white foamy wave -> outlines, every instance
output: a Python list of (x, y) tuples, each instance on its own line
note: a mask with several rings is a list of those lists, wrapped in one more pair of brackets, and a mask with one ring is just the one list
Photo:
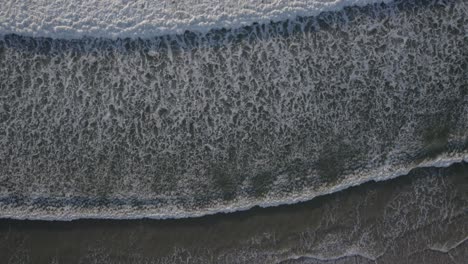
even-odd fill
[(24, 0), (3, 0), (0, 10), (0, 35), (9, 34), (18, 34), (37, 37), (68, 38), (79, 38), (84, 36), (110, 38), (140, 37), (144, 38), (153, 37), (158, 35), (182, 33), (187, 30), (205, 32), (215, 28), (235, 28), (251, 24), (255, 22), (263, 23), (288, 19), (300, 16), (313, 16), (325, 11), (335, 11), (347, 6), (357, 5), (361, 6), (372, 3), (389, 2), (390, 0), (249, 0), (166, 0), (159, 1), (139, 0), (83, 0), (77, 1), (59, 0), (55, 1), (47, 0), (28, 1)]

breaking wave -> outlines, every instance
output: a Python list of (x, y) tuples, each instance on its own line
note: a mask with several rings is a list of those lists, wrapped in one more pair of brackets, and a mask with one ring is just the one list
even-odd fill
[(135, 1), (123, 0), (99, 0), (69, 1), (65, 0), (53, 1), (44, 0), (30, 1), (6, 0), (0, 12), (0, 34), (18, 34), (37, 37), (68, 38), (80, 38), (84, 36), (103, 38), (149, 38), (160, 35), (173, 34), (180, 34), (187, 30), (193, 31), (206, 32), (212, 29), (229, 28), (237, 28), (255, 23), (264, 23), (292, 19), (298, 16), (312, 16), (324, 11), (333, 11), (341, 9), (346, 6), (359, 5), (380, 2), (389, 2), (389, 0), (258, 0), (167, 0), (157, 1), (139, 0)]

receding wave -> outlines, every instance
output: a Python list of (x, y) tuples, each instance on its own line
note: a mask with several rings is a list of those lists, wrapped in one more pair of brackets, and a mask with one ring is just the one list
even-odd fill
[(246, 209), (256, 205), (269, 206), (306, 200), (368, 181), (392, 178), (422, 166), (444, 166), (467, 159), (468, 132), (467, 46), (465, 32), (467, 2), (455, 1), (405, 1), (346, 8), (340, 11), (238, 28), (160, 36), (147, 39), (108, 39), (88, 38), (69, 40), (7, 35), (0, 40), (0, 77), (0, 116), (0, 217), (29, 219), (124, 218), (177, 218)]

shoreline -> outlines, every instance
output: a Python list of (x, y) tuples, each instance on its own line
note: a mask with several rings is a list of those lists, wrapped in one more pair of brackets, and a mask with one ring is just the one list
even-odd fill
[[(84, 219), (67, 222), (33, 221), (5, 219), (0, 219), (0, 256), (7, 259), (21, 253), (34, 258), (39, 263), (50, 263), (53, 258), (58, 263), (71, 263), (91, 258), (107, 263), (146, 263), (150, 260), (160, 263), (181, 263), (180, 256), (185, 256), (195, 263), (229, 263), (242, 257), (246, 264), (253, 260), (257, 263), (299, 263), (312, 259), (318, 263), (336, 260), (351, 263), (356, 260), (375, 259), (384, 263), (394, 263), (406, 254), (421, 253), (429, 250), (440, 257), (448, 258), (448, 254), (437, 250), (442, 245), (455, 256), (466, 251), (467, 217), (465, 192), (467, 167), (467, 163), (453, 165), (447, 168), (429, 168), (413, 171), (409, 174), (390, 181), (370, 182), (340, 192), (318, 197), (305, 203), (266, 208), (255, 207), (254, 209), (233, 214), (219, 214), (193, 219), (170, 219), (164, 220), (142, 219), (136, 220)], [(428, 263), (444, 263), (438, 257)], [(446, 209), (454, 210), (449, 215), (445, 214)], [(435, 205), (428, 201), (437, 197)], [(407, 240), (422, 242), (408, 244)], [(408, 207), (416, 210), (405, 211)], [(19, 245), (22, 251), (15, 250)]]
[[(98, 210), (94, 213), (82, 214), (75, 214), (75, 216), (69, 216), (61, 217), (56, 215), (52, 216), (37, 211), (30, 215), (26, 216), (16, 214), (4, 215), (0, 215), (0, 219), (34, 221), (67, 222), (81, 220), (136, 220), (147, 219), (156, 220), (179, 219), (188, 219), (201, 218), (214, 215), (228, 215), (252, 210), (256, 208), (275, 208), (283, 206), (289, 206), (309, 202), (321, 197), (337, 193), (372, 182), (383, 182), (411, 174), (412, 171), (419, 170), (425, 168), (446, 168), (456, 164), (464, 164), (468, 162), (468, 156), (462, 154), (462, 157), (452, 158), (439, 158), (430, 162), (422, 162), (417, 166), (407, 169), (400, 169), (399, 171), (384, 175), (381, 173), (372, 178), (364, 178), (357, 181), (342, 185), (338, 185), (325, 192), (318, 193), (309, 197), (306, 193), (289, 195), (293, 197), (288, 200), (253, 203), (237, 206), (210, 209), (203, 211), (196, 212), (180, 211), (172, 214), (156, 213), (143, 213), (141, 214), (133, 212), (126, 214), (125, 209), (130, 210), (135, 208), (129, 208), (124, 206), (119, 208), (111, 214), (106, 214)], [(31, 206), (25, 205), (25, 209)], [(5, 212), (5, 208), (1, 209)], [(61, 207), (62, 209), (68, 207)]]

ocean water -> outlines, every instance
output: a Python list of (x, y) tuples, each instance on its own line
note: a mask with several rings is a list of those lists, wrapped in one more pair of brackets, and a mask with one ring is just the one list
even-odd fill
[(168, 35), (146, 39), (119, 39), (83, 38), (70, 40), (6, 35), (0, 41), (1, 133), (0, 150), (0, 217), (26, 219), (127, 218), (177, 218), (248, 209), (255, 205), (270, 206), (307, 200), (371, 180), (383, 180), (405, 174), (415, 167), (444, 166), (467, 159), (468, 129), (467, 78), (466, 1), (399, 1), (388, 4), (374, 4), (363, 7), (348, 7), (341, 11), (234, 29), (213, 30), (208, 33), (189, 32), (179, 35)]
[(299, 0), (179, 1), (26, 1), (0, 0), (5, 8), (0, 8), (0, 219), (0, 258), (9, 263), (403, 263), (461, 263), (468, 258), (468, 171), (468, 2), (464, 0), (332, 1)]

